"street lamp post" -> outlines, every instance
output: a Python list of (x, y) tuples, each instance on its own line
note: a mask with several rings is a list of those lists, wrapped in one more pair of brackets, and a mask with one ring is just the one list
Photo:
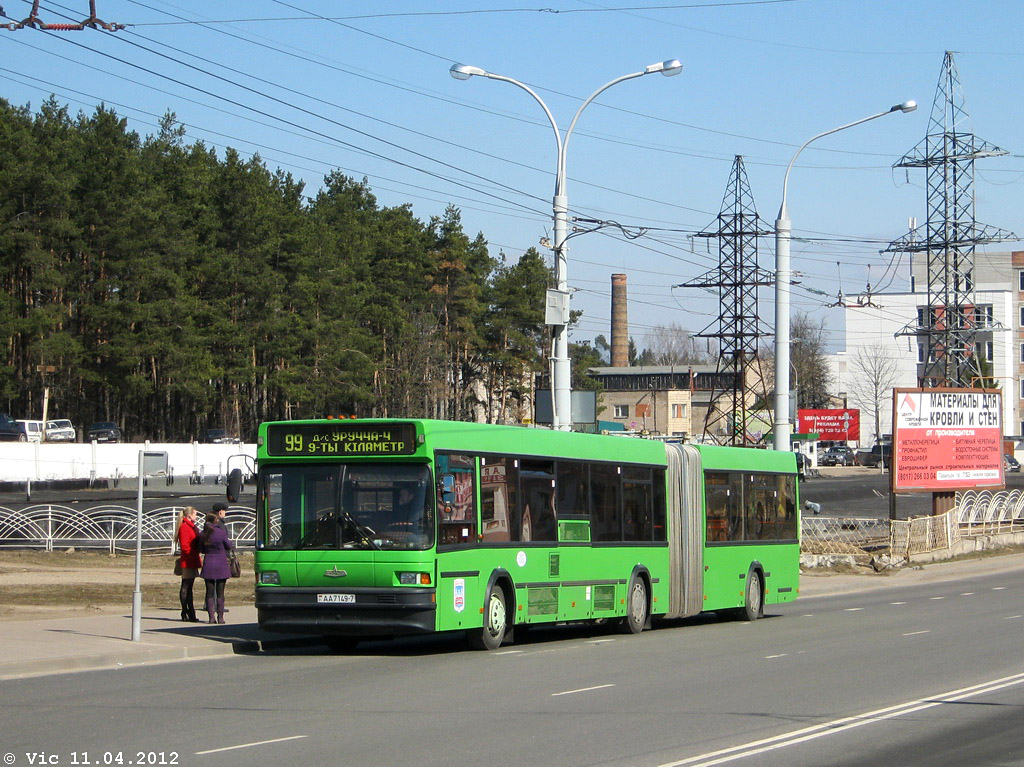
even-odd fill
[(774, 449), (787, 451), (791, 449), (791, 422), (788, 414), (790, 351), (790, 255), (791, 223), (787, 208), (788, 177), (798, 156), (809, 144), (821, 138), (895, 112), (912, 112), (918, 107), (915, 101), (906, 101), (887, 110), (815, 135), (797, 149), (787, 167), (784, 178), (781, 204), (776, 223), (775, 308), (776, 312), (775, 345), (775, 420), (773, 426)]
[(609, 88), (621, 82), (657, 72), (669, 77), (682, 71), (681, 63), (674, 59), (650, 65), (641, 71), (618, 77), (600, 87), (580, 105), (563, 137), (550, 110), (538, 94), (525, 84), (512, 78), (488, 72), (478, 67), (459, 64), (452, 65), (449, 73), (456, 79), (465, 80), (475, 75), (512, 84), (528, 92), (545, 112), (555, 135), (557, 154), (555, 186), (553, 199), (554, 249), (556, 269), (556, 293), (558, 297), (559, 313), (558, 322), (554, 323), (554, 337), (551, 374), (552, 390), (553, 428), (560, 430), (571, 430), (571, 369), (568, 348), (569, 295), (567, 281), (567, 260), (565, 243), (567, 238), (568, 220), (568, 200), (566, 186), (566, 151), (569, 139), (581, 113), (596, 97)]

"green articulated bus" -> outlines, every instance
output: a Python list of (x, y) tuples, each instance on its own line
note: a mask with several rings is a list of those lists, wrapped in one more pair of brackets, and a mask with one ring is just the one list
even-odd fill
[(514, 638), (514, 629), (534, 624), (614, 620), (626, 633), (640, 633), (655, 618), (674, 618), (723, 609), (749, 621), (761, 616), (765, 604), (788, 602), (797, 597), (799, 578), (799, 511), (795, 456), (768, 450), (677, 444), (651, 440), (461, 422), (405, 419), (332, 419), (263, 423), (259, 430), (256, 535), (256, 601), (261, 629), (322, 635), (333, 650), (347, 650), (363, 639), (461, 630), (478, 649), (493, 649)]

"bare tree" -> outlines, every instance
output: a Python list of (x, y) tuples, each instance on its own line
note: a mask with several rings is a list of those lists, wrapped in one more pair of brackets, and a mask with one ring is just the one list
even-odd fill
[(824, 319), (814, 320), (809, 313), (800, 312), (793, 317), (791, 325), (791, 362), (797, 375), (790, 382), (798, 391), (798, 408), (819, 408), (828, 407), (831, 401), (832, 377), (825, 356), (826, 341)]
[(881, 435), (881, 415), (883, 407), (887, 408), (891, 406), (893, 388), (900, 382), (899, 363), (888, 347), (878, 344), (870, 346), (860, 346), (849, 360), (851, 379), (849, 398), (851, 403), (862, 410), (872, 413), (874, 422), (874, 441), (878, 442)]
[(698, 364), (708, 362), (708, 356), (701, 352), (696, 339), (690, 331), (674, 323), (667, 326), (657, 326), (650, 333), (650, 345), (640, 354), (639, 364), (654, 365), (667, 365)]

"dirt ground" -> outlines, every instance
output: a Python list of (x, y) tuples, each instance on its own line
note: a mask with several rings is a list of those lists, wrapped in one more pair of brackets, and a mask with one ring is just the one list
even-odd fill
[[(0, 620), (20, 620), (122, 612), (131, 608), (135, 579), (135, 553), (113, 555), (103, 552), (67, 550), (49, 552), (0, 550)], [(141, 570), (141, 592), (144, 606), (180, 610), (178, 595), (181, 578), (173, 574), (174, 557), (164, 554), (143, 556)], [(227, 606), (254, 603), (254, 580), (251, 553), (241, 555), (242, 578), (228, 580), (226, 595)], [(204, 583), (199, 579), (195, 586), (197, 608), (202, 603)]]

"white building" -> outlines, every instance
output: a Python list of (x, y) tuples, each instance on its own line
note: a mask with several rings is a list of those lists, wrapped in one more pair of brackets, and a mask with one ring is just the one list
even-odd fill
[[(872, 400), (872, 384), (887, 378), (889, 387), (917, 387), (928, 351), (925, 337), (898, 334), (913, 329), (923, 321), (927, 303), (926, 265), (920, 257), (912, 270), (911, 293), (875, 294), (870, 302), (878, 306), (848, 306), (845, 311), (845, 350), (830, 359), (837, 392), (853, 407), (861, 409), (861, 445), (871, 445), (879, 436), (891, 433), (891, 394), (880, 407), (880, 435), (875, 434)], [(1024, 434), (1024, 261), (1024, 251), (997, 253), (976, 253), (974, 270), (975, 305), (985, 324), (977, 337), (983, 359), (992, 366), (991, 376), (1003, 393), (1004, 436)]]

